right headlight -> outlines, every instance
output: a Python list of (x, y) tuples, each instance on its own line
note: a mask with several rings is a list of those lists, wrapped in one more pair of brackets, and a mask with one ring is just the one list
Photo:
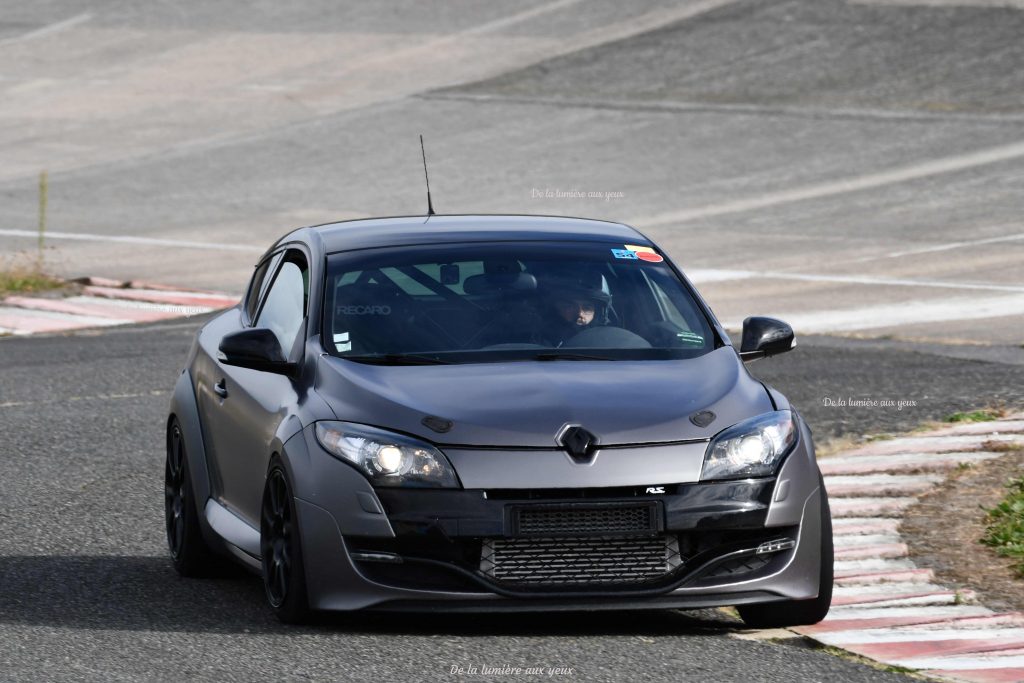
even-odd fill
[(431, 445), (411, 437), (364, 425), (338, 421), (322, 421), (316, 423), (316, 438), (327, 451), (353, 464), (368, 477), (375, 486), (390, 486), (458, 488), (459, 484), (454, 470), (444, 455)]
[(708, 445), (701, 474), (701, 480), (708, 480), (771, 476), (781, 460), (791, 449), (796, 441), (796, 426), (791, 411), (783, 410), (762, 415), (746, 420), (724, 430), (714, 437)]

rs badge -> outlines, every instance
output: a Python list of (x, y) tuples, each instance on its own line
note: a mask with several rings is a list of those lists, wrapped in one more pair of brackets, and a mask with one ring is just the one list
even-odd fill
[(647, 487), (645, 493), (648, 494), (664, 494), (665, 490), (664, 486), (658, 486), (656, 487)]

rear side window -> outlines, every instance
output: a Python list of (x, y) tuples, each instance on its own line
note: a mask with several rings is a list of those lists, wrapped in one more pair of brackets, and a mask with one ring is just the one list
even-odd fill
[(302, 322), (306, 314), (306, 303), (308, 299), (308, 268), (301, 254), (289, 253), (280, 267), (267, 293), (256, 323), (258, 327), (270, 329), (278, 339), (285, 355), (291, 350), (302, 327)]

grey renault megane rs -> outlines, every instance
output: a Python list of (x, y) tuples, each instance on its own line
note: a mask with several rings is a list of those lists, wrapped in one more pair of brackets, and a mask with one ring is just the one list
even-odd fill
[(301, 621), (313, 610), (514, 611), (680, 608), (735, 605), (746, 623), (757, 627), (816, 623), (828, 612), (832, 585), (832, 539), (829, 509), (808, 426), (781, 393), (749, 376), (743, 363), (792, 349), (795, 337), (787, 324), (768, 318), (747, 318), (739, 352), (692, 285), (651, 240), (626, 225), (590, 220), (532, 216), (420, 216), (345, 222), (295, 230), (274, 244), (258, 262), (243, 301), (201, 327), (176, 385), (167, 422), (166, 529), (173, 564), (183, 576), (201, 576), (229, 557), (261, 574), (271, 608), (285, 622)]

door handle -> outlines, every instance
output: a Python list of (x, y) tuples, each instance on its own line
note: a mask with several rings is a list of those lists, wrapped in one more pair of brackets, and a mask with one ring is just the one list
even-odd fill
[(221, 380), (214, 384), (213, 389), (216, 394), (222, 398), (228, 398), (228, 391), (226, 387), (226, 381), (222, 378)]

